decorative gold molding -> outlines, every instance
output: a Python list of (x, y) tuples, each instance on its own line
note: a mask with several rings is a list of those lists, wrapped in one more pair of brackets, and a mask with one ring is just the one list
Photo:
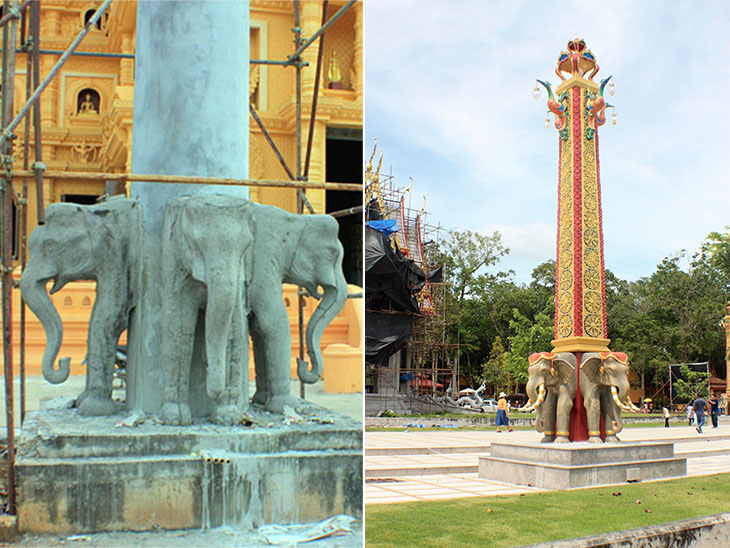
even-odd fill
[(610, 343), (610, 339), (606, 339), (589, 337), (565, 337), (567, 338), (556, 339), (551, 341), (554, 348), (553, 352), (609, 352), (608, 346)]

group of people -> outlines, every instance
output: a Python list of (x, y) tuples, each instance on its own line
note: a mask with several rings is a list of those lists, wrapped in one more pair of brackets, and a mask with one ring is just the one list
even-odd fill
[(705, 417), (706, 413), (710, 413), (713, 428), (718, 428), (718, 419), (720, 412), (719, 402), (714, 393), (708, 401), (700, 396), (687, 405), (687, 415), (688, 425), (691, 426), (696, 422), (696, 429), (698, 433), (702, 434), (702, 427), (705, 422)]

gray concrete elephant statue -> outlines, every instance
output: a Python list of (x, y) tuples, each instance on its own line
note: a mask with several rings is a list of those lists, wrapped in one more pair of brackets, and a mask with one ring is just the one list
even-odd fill
[(250, 313), (250, 328), (253, 344), (256, 378), (256, 391), (253, 401), (266, 407), (269, 411), (282, 412), (285, 405), (295, 406), (301, 401), (290, 396), (290, 375), (291, 343), (290, 328), (282, 293), (282, 282), (296, 284), (305, 288), (309, 294), (321, 300), (309, 321), (306, 331), (306, 345), (312, 368), (303, 360), (298, 359), (298, 376), (304, 383), (314, 383), (321, 377), (323, 364), (320, 343), (324, 330), (342, 309), (347, 299), (347, 285), (342, 269), (343, 249), (338, 239), (338, 225), (335, 219), (327, 215), (296, 215), (272, 206), (250, 204), (251, 224), (254, 231), (254, 243), (250, 250), (251, 255), (246, 272), (246, 291)]
[(86, 387), (76, 403), (81, 413), (92, 415), (111, 414), (117, 409), (111, 398), (115, 350), (120, 335), (128, 325), (130, 312), (135, 302), (138, 283), (138, 255), (141, 220), (140, 207), (136, 201), (124, 198), (114, 198), (91, 207), (67, 203), (51, 204), (46, 210), (46, 224), (38, 226), (29, 237), (29, 260), (21, 279), (22, 298), (39, 319), (45, 330), (47, 342), (42, 361), (42, 371), (46, 380), (54, 384), (63, 383), (69, 376), (70, 358), (61, 358), (56, 369), (55, 362), (62, 342), (63, 330), (61, 319), (46, 290), (47, 281), (53, 280), (50, 294), (57, 292), (69, 282), (77, 280), (96, 280), (96, 297), (89, 324)]
[(589, 442), (600, 443), (600, 418), (603, 417), (605, 426), (605, 442), (619, 442), (616, 434), (622, 430), (621, 411), (639, 411), (629, 400), (630, 383), (628, 379), (629, 371), (629, 362), (625, 353), (617, 352), (592, 352), (582, 354), (580, 367), (581, 373), (581, 389), (584, 399), (587, 416)]
[(544, 432), (542, 443), (554, 442), (563, 443), (570, 441), (568, 435), (570, 416), (576, 392), (576, 356), (570, 352), (552, 353), (543, 352), (531, 355), (529, 359), (528, 378), (526, 389), (529, 400), (528, 404), (520, 409), (525, 411), (536, 410), (536, 416), (535, 427), (538, 432)]
[[(231, 425), (240, 423), (243, 413), (248, 406), (248, 334), (244, 306), (244, 273), (247, 268), (245, 253), (252, 243), (251, 216), (249, 211), (253, 204), (221, 195), (198, 195), (173, 198), (166, 203), (162, 242), (162, 273), (167, 285), (162, 303), (163, 342), (162, 359), (164, 382), (161, 416), (166, 424), (191, 424), (191, 363), (193, 359), (196, 330), (204, 329), (205, 390), (212, 403), (211, 417), (213, 422)], [(204, 407), (198, 400), (196, 408)]]

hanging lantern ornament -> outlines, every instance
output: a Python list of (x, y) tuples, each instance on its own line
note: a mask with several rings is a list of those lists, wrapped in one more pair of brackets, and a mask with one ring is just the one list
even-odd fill
[(612, 117), (612, 124), (615, 125), (616, 125), (617, 121), (617, 115), (615, 109), (613, 109)]
[(541, 91), (537, 83), (536, 84), (532, 92), (532, 96), (535, 101), (539, 100), (540, 99)]
[(548, 130), (550, 126), (549, 112), (548, 110), (544, 123), (544, 127), (547, 131)]
[(612, 96), (614, 96), (615, 92), (615, 84), (612, 78), (608, 85), (609, 94)]

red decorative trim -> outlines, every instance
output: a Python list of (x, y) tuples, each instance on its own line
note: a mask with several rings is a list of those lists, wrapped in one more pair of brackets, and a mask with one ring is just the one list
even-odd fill
[(596, 171), (597, 179), (598, 205), (599, 226), (600, 246), (600, 261), (601, 283), (602, 303), (603, 325), (603, 339), (607, 338), (607, 314), (606, 291), (605, 263), (604, 260), (604, 240), (602, 220), (602, 208), (601, 195), (600, 172), (599, 150), (598, 135), (597, 130), (594, 137), (595, 143)]
[(576, 369), (575, 373), (577, 382), (576, 385), (576, 394), (573, 407), (571, 410), (569, 425), (569, 438), (571, 442), (584, 441), (588, 440), (587, 413), (584, 405), (583, 396), (581, 390), (580, 381), (581, 371), (580, 364), (582, 356), (582, 352), (575, 352), (576, 362)]
[(561, 171), (563, 143), (562, 139), (559, 138), (558, 173), (558, 197), (557, 220), (556, 260), (555, 306), (554, 325), (554, 339), (558, 339), (558, 331), (559, 315), (558, 300), (560, 285), (560, 247), (561, 225), (561, 193), (562, 175)]
[(556, 353), (548, 352), (541, 352), (537, 353), (534, 353), (529, 356), (529, 365), (533, 365), (542, 359), (554, 360), (557, 355)]
[(582, 133), (581, 98), (581, 88), (576, 86), (572, 90), (572, 107), (571, 116), (573, 140), (573, 249), (574, 256), (573, 263), (574, 279), (573, 336), (583, 336), (583, 278), (582, 251)]

